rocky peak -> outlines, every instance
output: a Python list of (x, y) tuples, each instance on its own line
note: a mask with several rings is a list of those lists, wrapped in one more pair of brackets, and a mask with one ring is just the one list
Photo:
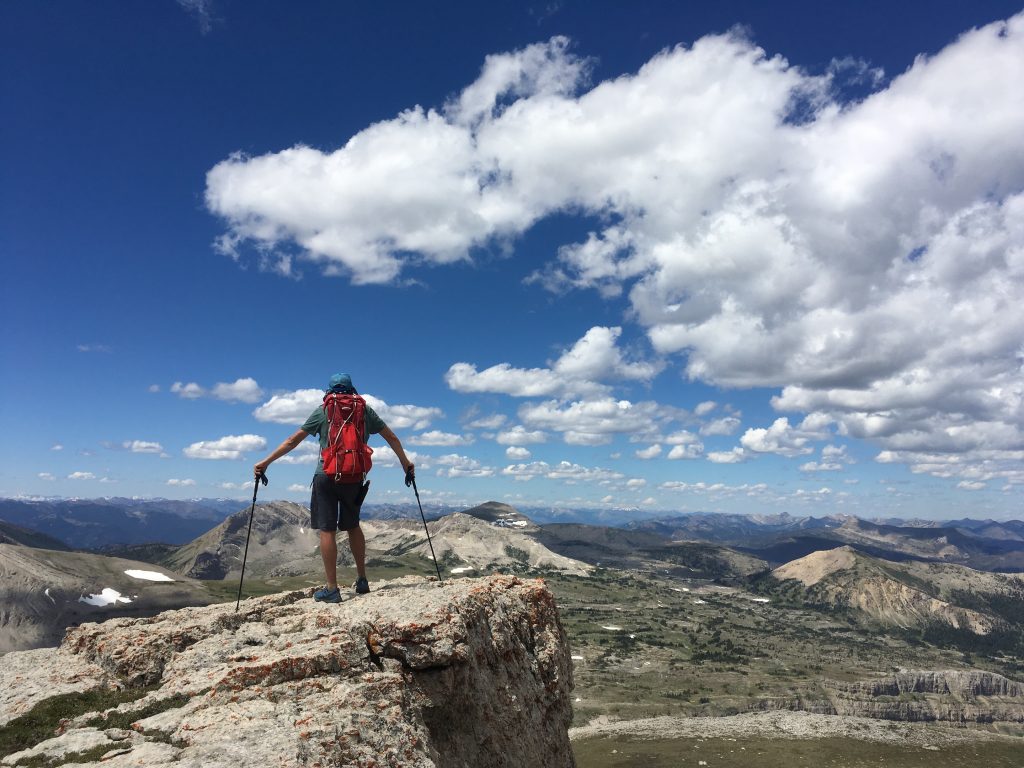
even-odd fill
[(773, 571), (773, 575), (780, 580), (794, 579), (800, 581), (806, 586), (812, 586), (838, 571), (848, 570), (856, 565), (859, 555), (851, 546), (842, 546), (833, 549), (814, 552), (781, 566)]
[[(316, 603), (303, 591), (245, 600), (236, 614), (233, 603), (177, 610), (146, 619), (117, 619), (70, 629), (59, 649), (8, 654), (0, 659), (0, 724), (7, 723), (54, 694), (115, 688), (139, 690), (140, 698), (109, 711), (84, 713), (60, 725), (60, 735), (3, 759), (10, 766), (34, 756), (51, 757), (105, 748), (105, 765), (329, 765), (370, 767), (574, 766), (567, 730), (571, 717), (572, 672), (568, 645), (552, 594), (541, 581), (498, 576), (438, 583), (412, 576), (377, 585), (373, 593), (335, 605)], [(127, 718), (131, 729), (111, 727)]]
[(500, 526), (507, 527), (537, 529), (529, 518), (510, 505), (494, 501), (489, 501), (464, 511), (463, 514)]

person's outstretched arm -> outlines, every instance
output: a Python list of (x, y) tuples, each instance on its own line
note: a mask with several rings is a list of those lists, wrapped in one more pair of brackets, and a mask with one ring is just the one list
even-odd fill
[(414, 464), (409, 460), (397, 435), (388, 427), (384, 427), (378, 434), (385, 440), (394, 452), (400, 461), (403, 470), (407, 475), (411, 469), (414, 475)]
[(254, 476), (258, 476), (264, 474), (271, 463), (281, 457), (285, 455), (302, 443), (310, 435), (305, 430), (300, 429), (291, 436), (282, 442), (271, 454), (261, 461), (254, 465)]

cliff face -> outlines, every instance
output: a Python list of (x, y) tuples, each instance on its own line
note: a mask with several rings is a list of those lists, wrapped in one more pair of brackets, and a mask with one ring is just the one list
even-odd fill
[(917, 589), (890, 579), (862, 580), (853, 585), (829, 587), (826, 591), (836, 603), (844, 603), (888, 624), (903, 627), (912, 627), (936, 621), (947, 624), (955, 628), (968, 630), (977, 634), (988, 634), (998, 625), (992, 618), (976, 611), (960, 607), (932, 597)]
[(824, 681), (824, 697), (810, 696), (801, 698), (767, 699), (760, 702), (759, 708), (763, 710), (793, 710), (817, 714), (911, 722), (990, 723), (1004, 722), (1024, 723), (1024, 685), (994, 673), (977, 670), (938, 670), (934, 671), (909, 671), (874, 679), (849, 682)]
[(907, 721), (989, 722), (1024, 722), (1024, 686), (995, 673), (980, 671), (943, 670), (907, 672), (874, 680), (845, 683), (833, 682), (827, 685), (835, 714)]
[[(542, 582), (496, 576), (437, 584), (412, 576), (381, 585), (371, 594), (333, 605), (318, 604), (299, 592), (246, 600), (236, 614), (233, 604), (181, 609), (147, 619), (122, 619), (70, 629), (60, 649), (8, 654), (0, 660), (0, 724), (8, 722), (50, 696), (72, 690), (152, 686), (148, 694), (117, 709), (129, 713), (130, 730), (114, 728), (114, 710), (82, 714), (65, 723), (59, 736), (36, 745), (29, 753), (51, 755), (109, 747), (107, 766), (210, 766), (283, 765), (444, 768), (574, 765), (568, 734), (572, 680), (568, 645), (552, 595)], [(10, 766), (30, 755), (24, 751), (3, 759)]]

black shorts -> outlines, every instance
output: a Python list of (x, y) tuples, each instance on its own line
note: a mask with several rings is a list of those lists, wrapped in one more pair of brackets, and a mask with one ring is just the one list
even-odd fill
[(361, 483), (336, 483), (331, 476), (316, 473), (313, 480), (310, 506), (311, 514), (311, 528), (333, 532), (339, 530), (347, 531), (358, 526), (361, 503), (364, 496)]

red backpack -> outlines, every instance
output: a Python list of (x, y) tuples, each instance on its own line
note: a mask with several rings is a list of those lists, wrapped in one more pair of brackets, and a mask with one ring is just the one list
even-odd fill
[(358, 394), (328, 392), (324, 397), (323, 404), (328, 424), (328, 444), (322, 451), (324, 473), (333, 477), (336, 482), (348, 483), (363, 482), (372, 465), (371, 456), (373, 451), (366, 443), (365, 411), (366, 403)]

